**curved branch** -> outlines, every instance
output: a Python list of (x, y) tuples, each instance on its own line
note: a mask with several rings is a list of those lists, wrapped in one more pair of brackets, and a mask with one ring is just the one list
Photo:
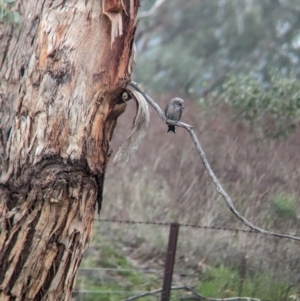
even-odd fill
[(300, 241), (300, 237), (288, 234), (282, 234), (265, 230), (254, 225), (247, 220), (244, 216), (240, 214), (234, 206), (232, 201), (230, 197), (224, 189), (216, 176), (211, 168), (209, 163), (194, 131), (192, 126), (181, 122), (175, 122), (166, 118), (163, 112), (154, 100), (150, 97), (141, 89), (137, 83), (131, 81), (127, 84), (132, 87), (142, 94), (145, 98), (148, 103), (153, 107), (160, 117), (164, 122), (171, 125), (175, 125), (183, 128), (187, 130), (191, 137), (203, 163), (210, 177), (214, 183), (218, 192), (222, 195), (228, 207), (237, 218), (243, 222), (246, 226), (255, 231), (263, 234), (278, 237), (291, 239)]
[[(186, 286), (181, 286), (177, 287), (171, 287), (171, 290), (186, 290), (192, 292), (197, 298), (201, 300), (216, 301), (233, 301), (237, 300), (237, 301), (241, 300), (250, 301), (261, 301), (260, 299), (247, 297), (240, 297), (220, 298), (212, 298), (206, 297), (197, 292), (196, 290), (190, 287)], [(145, 293), (127, 298), (121, 301), (131, 301), (147, 296), (151, 296), (156, 294), (162, 292), (162, 289), (159, 289), (151, 291)]]

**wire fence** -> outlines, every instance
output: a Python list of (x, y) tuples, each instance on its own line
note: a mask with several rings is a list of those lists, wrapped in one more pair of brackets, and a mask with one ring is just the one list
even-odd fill
[[(252, 233), (254, 234), (267, 235), (269, 234), (264, 234), (260, 232), (253, 230), (236, 228), (222, 227), (208, 226), (204, 226), (196, 224), (192, 224), (178, 223), (180, 227), (211, 230), (218, 230), (236, 232)], [(143, 221), (124, 220), (108, 219), (94, 219), (101, 222), (112, 223), (124, 224), (141, 225), (149, 225), (164, 226), (169, 227), (171, 224), (171, 222), (163, 222)], [(283, 235), (297, 235), (297, 233), (280, 233)], [(279, 237), (279, 239), (287, 239), (289, 238), (283, 237)]]
[[(300, 300), (300, 258), (298, 254), (298, 248), (299, 242), (280, 238), (269, 237), (248, 229), (228, 228), (190, 224), (179, 224), (180, 229), (172, 283), (171, 300), (276, 300), (280, 301), (295, 300)], [(103, 219), (95, 219), (95, 226), (98, 237), (85, 254), (82, 266), (79, 270), (76, 287), (73, 292), (73, 300), (106, 300), (110, 301), (143, 299), (144, 300), (161, 300), (161, 289), (163, 284), (168, 231), (172, 223), (168, 222), (135, 221), (129, 220)]]
[[(113, 223), (124, 224), (143, 225), (149, 225), (164, 226), (169, 227), (171, 224), (171, 222), (162, 222), (142, 221), (123, 220), (105, 219), (95, 219), (101, 222)], [(259, 234), (261, 233), (251, 230), (244, 229), (230, 228), (226, 228), (209, 226), (205, 226), (189, 224), (178, 223), (180, 227), (195, 228), (201, 229), (231, 231), (238, 232), (255, 233)]]

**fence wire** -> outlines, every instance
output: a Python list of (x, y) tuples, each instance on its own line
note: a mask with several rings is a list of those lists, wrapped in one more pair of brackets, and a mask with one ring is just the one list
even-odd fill
[[(208, 226), (204, 226), (196, 224), (195, 224), (178, 223), (180, 227), (199, 229), (210, 230), (226, 231), (235, 232), (240, 232), (252, 234), (256, 234), (267, 235), (253, 230), (237, 228), (224, 227)], [(109, 219), (94, 219), (97, 221), (109, 223), (129, 224), (130, 225), (151, 225), (169, 227), (171, 224), (171, 222), (163, 222), (143, 221), (125, 220)], [(283, 235), (298, 235), (295, 233), (280, 233)], [(277, 237), (276, 238), (281, 239), (285, 239), (287, 238), (281, 237)]]

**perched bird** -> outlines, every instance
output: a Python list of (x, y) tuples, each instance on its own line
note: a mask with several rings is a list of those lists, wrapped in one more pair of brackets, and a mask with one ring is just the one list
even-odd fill
[[(184, 102), (182, 99), (178, 98), (173, 98), (170, 103), (166, 106), (165, 110), (165, 114), (166, 118), (175, 121), (179, 121), (182, 115), (182, 113), (184, 109)], [(175, 126), (173, 125), (168, 125), (168, 132), (173, 132), (174, 135), (175, 133)]]

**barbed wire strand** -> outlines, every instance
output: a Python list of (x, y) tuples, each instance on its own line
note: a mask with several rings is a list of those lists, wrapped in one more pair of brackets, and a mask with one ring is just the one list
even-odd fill
[[(122, 272), (131, 272), (140, 273), (159, 274), (163, 274), (164, 271), (162, 270), (156, 270), (144, 269), (140, 268), (134, 269), (114, 268), (110, 268), (92, 267), (83, 267), (78, 269), (80, 270), (78, 271), (103, 271)], [(193, 274), (182, 271), (177, 271), (175, 270), (173, 274), (175, 275), (182, 276), (186, 277), (187, 276), (193, 277), (197, 275), (194, 272)]]
[(206, 155), (200, 144), (192, 126), (188, 124), (180, 122), (177, 122), (167, 119), (165, 115), (161, 109), (155, 101), (142, 90), (140, 86), (136, 83), (132, 81), (127, 84), (126, 88), (129, 92), (134, 90), (142, 94), (146, 100), (155, 110), (163, 121), (168, 124), (178, 126), (183, 128), (188, 131), (205, 168), (216, 187), (217, 191), (221, 194), (225, 201), (227, 206), (236, 217), (241, 221), (248, 227), (253, 230), (261, 233), (265, 235), (273, 236), (282, 238), (286, 238), (295, 240), (300, 241), (300, 237), (292, 235), (286, 234), (282, 234), (265, 230), (261, 228), (256, 226), (247, 220), (235, 207), (230, 197), (223, 187), (213, 171), (206, 157)]
[(79, 268), (79, 270), (94, 271), (108, 271), (125, 272), (136, 272), (151, 273), (158, 274), (163, 272), (159, 270), (155, 270), (139, 269), (134, 269), (116, 268), (99, 268), (83, 267), (84, 268)]
[[(213, 226), (205, 226), (194, 224), (178, 223), (180, 227), (209, 230), (225, 231), (234, 232), (240, 232), (252, 234), (265, 234), (256, 230), (252, 230), (236, 228), (219, 227)], [(132, 225), (145, 225), (166, 226), (170, 226), (172, 222), (163, 222), (143, 221), (125, 220), (109, 219), (94, 219), (101, 222), (111, 223), (116, 223)], [(293, 238), (295, 234), (279, 234), (282, 235), (277, 237), (280, 238), (287, 238), (287, 236), (293, 236)]]
[(76, 294), (142, 294), (148, 292), (146, 291), (121, 291), (123, 290), (117, 291), (118, 290), (110, 291), (104, 291), (98, 290), (100, 291), (83, 290), (75, 290), (71, 293)]

